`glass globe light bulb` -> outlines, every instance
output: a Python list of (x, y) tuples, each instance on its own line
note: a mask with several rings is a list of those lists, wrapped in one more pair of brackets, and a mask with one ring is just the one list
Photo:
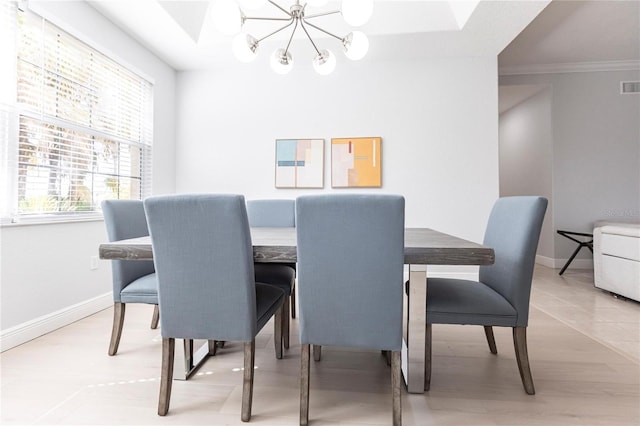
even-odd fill
[(326, 49), (320, 51), (320, 54), (316, 55), (313, 61), (313, 66), (317, 73), (321, 75), (326, 75), (331, 74), (334, 70), (336, 66), (336, 60), (335, 55), (330, 51)]
[(366, 23), (370, 18), (373, 12), (373, 0), (342, 0), (341, 12), (346, 23), (352, 26), (360, 26)]
[(232, 42), (232, 50), (234, 54), (239, 61), (247, 63), (253, 61), (257, 56), (258, 41), (252, 36), (248, 34), (241, 32), (235, 36)]
[(349, 59), (354, 60), (359, 60), (363, 58), (367, 53), (369, 48), (369, 43), (368, 39), (365, 34), (359, 31), (353, 31), (346, 36), (343, 42), (345, 54)]
[(215, 27), (222, 33), (226, 35), (234, 35), (239, 32), (242, 24), (242, 14), (237, 4), (232, 0), (216, 0), (211, 7), (211, 14)]
[(286, 51), (282, 48), (277, 50), (271, 55), (270, 62), (271, 67), (273, 70), (275, 72), (282, 75), (289, 73), (293, 67), (293, 61), (291, 53)]

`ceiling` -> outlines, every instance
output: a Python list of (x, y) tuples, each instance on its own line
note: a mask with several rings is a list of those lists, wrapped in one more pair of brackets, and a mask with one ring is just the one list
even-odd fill
[[(481, 1), (387, 0), (375, 0), (374, 13), (370, 21), (361, 28), (368, 35), (371, 43), (369, 57), (375, 59), (422, 58), (432, 56), (476, 56), (497, 55), (543, 10), (550, 0), (504, 1), (485, 0)], [(223, 67), (236, 61), (231, 52), (230, 46), (232, 37), (219, 34), (213, 27), (212, 20), (209, 13), (210, 5), (209, 1), (104, 0), (87, 2), (93, 7), (176, 70), (184, 70)], [(323, 17), (322, 24), (342, 35), (350, 30), (336, 16)], [(261, 44), (261, 49), (269, 53), (276, 47), (282, 47), (283, 42), (274, 37)], [(314, 34), (314, 39), (337, 51), (341, 48), (337, 40), (328, 38), (322, 39)], [(309, 47), (298, 48), (294, 39), (292, 46), (293, 55), (311, 54)], [(265, 10), (255, 12), (257, 16), (274, 16), (273, 7), (269, 5)], [(287, 9), (293, 0), (275, 0)], [(339, 9), (339, 2), (331, 1), (326, 9)], [(337, 22), (338, 27), (331, 27), (330, 21)], [(453, 13), (460, 10), (461, 14)]]
[[(511, 74), (586, 70), (619, 69), (631, 69), (640, 70), (640, 1), (635, 0), (623, 1), (564, 1), (554, 0), (498, 55), (500, 75)], [(499, 89), (499, 108), (500, 114), (545, 89), (546, 85), (501, 85)]]
[[(517, 71), (541, 64), (585, 63), (640, 60), (640, 0), (611, 1), (607, 0), (586, 1), (548, 0), (456, 0), (452, 1), (422, 0), (376, 0), (372, 20), (361, 29), (371, 38), (370, 57), (381, 59), (466, 55), (498, 55), (501, 72)], [(230, 51), (231, 37), (221, 35), (213, 27), (210, 11), (212, 1), (182, 0), (167, 1), (149, 0), (96, 0), (88, 3), (176, 70), (222, 67), (235, 60)], [(331, 31), (341, 34), (348, 32), (346, 25), (333, 17), (324, 17), (322, 22)], [(285, 32), (279, 37), (265, 41), (264, 50), (270, 51), (282, 45)], [(269, 6), (252, 13), (258, 16), (273, 16), (273, 7)], [(339, 9), (339, 1), (331, 1), (323, 10)], [(339, 48), (336, 40), (325, 39), (322, 43), (334, 44), (334, 49)], [(249, 29), (257, 35), (265, 30), (254, 26)], [(293, 0), (276, 0), (286, 8)]]
[[(640, 69), (640, 1), (636, 0), (483, 0), (477, 1), (455, 0), (451, 1), (423, 0), (375, 0), (374, 13), (371, 20), (361, 28), (369, 37), (371, 45), (367, 58), (381, 60), (416, 59), (436, 57), (497, 55), (501, 74), (556, 70), (560, 67), (604, 63), (627, 69)], [(182, 0), (167, 1), (149, 0), (95, 0), (88, 3), (144, 46), (176, 70), (215, 69), (237, 63), (231, 52), (231, 37), (222, 35), (215, 30), (210, 13), (212, 1)], [(500, 113), (539, 92), (545, 86), (500, 86)], [(260, 46), (263, 57), (284, 44), (289, 35), (284, 32), (265, 41)], [(340, 35), (347, 33), (349, 28), (334, 16), (321, 18), (323, 28)], [(310, 61), (313, 56), (312, 48), (298, 48), (295, 38), (291, 47), (295, 57)], [(256, 27), (253, 20), (247, 24), (246, 30), (259, 37), (278, 27)], [(335, 51), (341, 48), (336, 40), (314, 36), (315, 41)], [(259, 11), (251, 12), (251, 16), (274, 16), (273, 7), (268, 5)], [(332, 1), (321, 11), (339, 9), (339, 1)], [(286, 9), (294, 0), (274, 0)]]
[(631, 62), (640, 60), (640, 0), (618, 1), (564, 1), (554, 0), (499, 54), (499, 63), (502, 70), (515, 70), (535, 66), (557, 64), (580, 64), (606, 62)]

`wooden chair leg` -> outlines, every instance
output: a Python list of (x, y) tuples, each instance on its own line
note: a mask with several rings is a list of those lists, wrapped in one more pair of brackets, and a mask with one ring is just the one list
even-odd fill
[(286, 296), (283, 308), (282, 321), (282, 331), (283, 345), (285, 349), (289, 349), (290, 345), (289, 339), (290, 335), (290, 324), (289, 309), (291, 296)]
[(159, 309), (158, 305), (154, 305), (154, 309), (151, 324), (151, 329), (157, 329), (159, 321)]
[(425, 366), (424, 389), (425, 391), (429, 391), (430, 387), (431, 376), (432, 362), (432, 324), (428, 323), (427, 322), (425, 332)]
[(158, 415), (163, 416), (167, 414), (169, 407), (171, 392), (173, 377), (173, 372), (175, 349), (175, 338), (162, 338), (162, 356), (161, 379), (158, 409)]
[(244, 347), (244, 360), (243, 383), (242, 405), (241, 412), (241, 420), (244, 422), (248, 422), (251, 417), (253, 386), (254, 375), (255, 355), (255, 339), (250, 342), (245, 342)]
[(313, 353), (314, 361), (318, 362), (321, 360), (322, 348), (321, 350), (322, 346), (320, 345), (313, 345)]
[(391, 351), (386, 350), (382, 350), (381, 353), (384, 358), (385, 358), (387, 365), (387, 366), (391, 366), (392, 365), (391, 358)]
[(283, 313), (283, 306), (281, 306), (276, 312), (274, 316), (274, 343), (275, 353), (276, 359), (283, 359), (283, 321), (282, 317)]
[(108, 353), (110, 357), (116, 354), (118, 349), (123, 327), (123, 323), (125, 314), (125, 304), (120, 302), (114, 302), (114, 312), (112, 330), (110, 343)]
[(291, 301), (290, 306), (291, 314), (291, 318), (295, 319), (296, 317), (296, 294), (295, 283), (292, 288), (290, 297)]
[(402, 424), (401, 385), (402, 384), (401, 371), (401, 351), (393, 351), (391, 354), (391, 361), (392, 365), (391, 372), (392, 396), (393, 415), (393, 426), (401, 426)]
[(213, 356), (217, 355), (218, 343), (216, 340), (208, 340), (208, 355)]
[(497, 354), (497, 349), (496, 345), (493, 331), (492, 326), (484, 326), (484, 329), (489, 348), (492, 354)]
[(526, 336), (526, 327), (513, 327), (513, 336), (515, 352), (517, 362), (522, 382), (525, 390), (528, 395), (535, 395), (535, 390), (530, 367), (528, 356)]
[(300, 388), (300, 425), (304, 426), (308, 425), (309, 415), (309, 390), (310, 368), (310, 344), (303, 344), (301, 347), (301, 359)]

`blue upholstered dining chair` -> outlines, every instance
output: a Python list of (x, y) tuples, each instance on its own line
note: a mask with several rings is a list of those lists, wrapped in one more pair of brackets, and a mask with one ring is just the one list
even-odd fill
[(281, 317), (285, 294), (280, 288), (254, 281), (253, 250), (244, 197), (240, 195), (193, 194), (149, 197), (144, 203), (152, 241), (154, 260), (158, 280), (162, 346), (162, 367), (158, 415), (165, 416), (169, 408), (173, 371), (175, 339), (205, 339), (211, 341), (244, 341), (244, 373), (241, 419), (249, 422), (251, 415), (255, 349), (255, 336), (275, 314), (276, 356), (281, 358)]
[[(114, 317), (108, 354), (112, 356), (117, 353), (124, 322), (126, 304), (135, 303), (142, 303), (155, 305), (151, 325), (152, 330), (157, 328), (159, 315), (158, 306), (157, 284), (153, 261), (129, 261), (111, 260), (114, 309)], [(108, 237), (112, 241), (140, 237), (149, 235), (143, 204), (141, 200), (106, 200), (101, 204)]]
[[(262, 282), (280, 287), (288, 296), (285, 302), (284, 312), (288, 315), (283, 315), (283, 343), (285, 348), (289, 348), (290, 324), (288, 311), (291, 310), (291, 318), (295, 318), (296, 307), (295, 302), (295, 285), (296, 267), (295, 263), (288, 264), (272, 263), (258, 263), (254, 264), (256, 281)], [(250, 226), (255, 227), (295, 227), (295, 200), (279, 199), (261, 199), (257, 200), (247, 200), (247, 213)]]
[(254, 200), (247, 200), (247, 213), (250, 226), (255, 227), (295, 227), (295, 200), (283, 199), (258, 199)]
[(393, 425), (401, 425), (401, 362), (403, 290), (404, 236), (404, 197), (394, 195), (341, 194), (300, 196), (296, 199), (296, 208), (300, 341), (302, 346), (300, 424), (308, 425), (310, 354), (310, 345), (314, 345), (314, 355), (318, 361), (321, 345), (340, 346), (391, 351), (392, 367), (391, 373), (393, 417)]
[(427, 287), (425, 390), (429, 390), (430, 386), (432, 357), (432, 324), (467, 324), (484, 326), (486, 336), (490, 350), (493, 354), (497, 354), (492, 326), (512, 327), (515, 352), (522, 383), (527, 394), (535, 394), (534, 386), (528, 358), (526, 335), (528, 323), (530, 293), (536, 252), (543, 220), (547, 205), (546, 198), (531, 196), (501, 197), (495, 204), (490, 215), (483, 244), (493, 248), (495, 253), (495, 264), (480, 267), (479, 281), (474, 281), (446, 278), (428, 278)]

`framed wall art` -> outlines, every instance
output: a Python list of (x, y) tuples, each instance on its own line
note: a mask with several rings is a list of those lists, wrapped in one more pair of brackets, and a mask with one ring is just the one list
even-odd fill
[(323, 188), (324, 184), (324, 139), (277, 139), (276, 143), (275, 166), (275, 188)]
[(331, 183), (333, 188), (372, 187), (381, 187), (381, 164), (382, 160), (381, 143), (381, 137), (358, 137), (356, 138), (333, 138), (331, 141)]

